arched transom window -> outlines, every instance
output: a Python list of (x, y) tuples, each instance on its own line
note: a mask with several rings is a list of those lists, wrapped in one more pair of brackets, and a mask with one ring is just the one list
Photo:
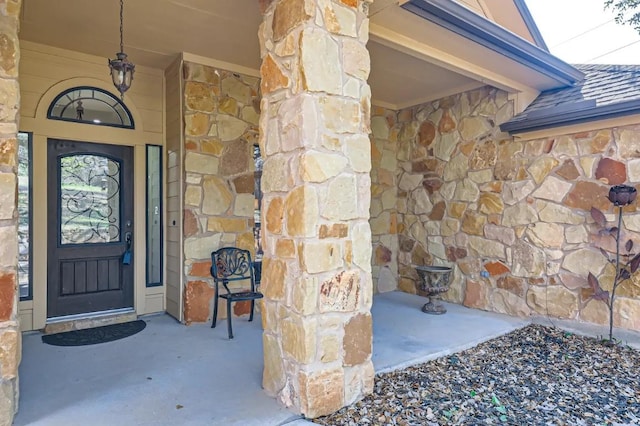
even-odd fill
[(94, 87), (75, 87), (64, 91), (55, 98), (49, 107), (47, 114), (47, 118), (51, 119), (90, 124), (119, 127), (133, 129), (134, 127), (134, 122), (130, 112), (126, 106), (117, 98), (113, 95), (105, 90)]

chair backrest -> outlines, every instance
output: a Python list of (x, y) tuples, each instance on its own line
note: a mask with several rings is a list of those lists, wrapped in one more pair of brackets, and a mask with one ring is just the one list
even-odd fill
[(217, 283), (222, 282), (224, 286), (230, 281), (250, 280), (251, 285), (251, 291), (255, 291), (255, 282), (254, 278), (253, 265), (250, 252), (245, 250), (234, 247), (223, 247), (211, 253), (212, 262), (211, 271), (212, 276)]

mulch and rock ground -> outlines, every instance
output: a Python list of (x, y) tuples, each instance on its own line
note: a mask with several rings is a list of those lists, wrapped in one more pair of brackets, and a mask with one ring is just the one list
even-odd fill
[(572, 425), (640, 425), (640, 352), (625, 346), (623, 342), (613, 346), (605, 344), (600, 340), (572, 334), (559, 329), (537, 325), (531, 325), (506, 335), (479, 345), (472, 349), (409, 368), (376, 376), (373, 395), (332, 415), (313, 420), (322, 425)]

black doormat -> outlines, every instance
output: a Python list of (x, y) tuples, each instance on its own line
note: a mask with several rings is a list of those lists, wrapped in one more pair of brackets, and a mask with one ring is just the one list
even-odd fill
[(42, 341), (47, 344), (58, 346), (78, 346), (89, 345), (108, 342), (118, 340), (135, 334), (143, 330), (146, 326), (146, 322), (142, 320), (138, 320), (130, 322), (110, 325), (95, 328), (79, 330), (46, 335), (42, 335)]

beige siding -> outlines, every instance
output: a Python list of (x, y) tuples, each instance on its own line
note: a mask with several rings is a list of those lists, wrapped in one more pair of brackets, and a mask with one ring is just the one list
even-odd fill
[(182, 266), (183, 262), (182, 249), (182, 203), (181, 199), (182, 155), (182, 115), (181, 76), (182, 60), (177, 60), (165, 71), (166, 89), (166, 106), (167, 170), (166, 176), (167, 194), (166, 202), (167, 220), (166, 247), (166, 311), (178, 320), (182, 320)]

